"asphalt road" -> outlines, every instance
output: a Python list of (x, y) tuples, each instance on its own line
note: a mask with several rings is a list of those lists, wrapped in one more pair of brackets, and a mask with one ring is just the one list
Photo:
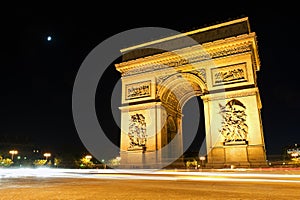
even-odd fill
[(164, 172), (160, 173), (130, 172), (119, 172), (87, 171), (73, 172), (71, 171), (58, 173), (54, 172), (42, 172), (41, 174), (30, 171), (30, 173), (24, 172), (19, 174), (14, 172), (0, 172), (0, 200), (39, 200), (43, 199), (48, 200), (74, 200), (121, 199), (125, 200), (142, 199), (152, 199), (156, 200), (163, 199), (178, 199), (233, 200), (240, 200), (249, 199), (253, 200), (264, 199), (290, 199), (295, 200), (300, 198), (300, 177), (298, 173), (292, 173), (289, 171), (279, 173), (277, 172), (267, 173), (221, 172)]

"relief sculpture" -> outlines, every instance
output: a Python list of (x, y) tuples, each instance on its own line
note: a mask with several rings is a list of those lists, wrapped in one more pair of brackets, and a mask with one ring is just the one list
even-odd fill
[(243, 79), (246, 77), (244, 77), (244, 73), (243, 69), (238, 68), (238, 69), (229, 70), (224, 72), (219, 72), (215, 74), (215, 83), (218, 83), (231, 81)]
[(213, 80), (214, 85), (220, 85), (225, 84), (234, 83), (242, 81), (247, 81), (246, 65), (247, 64), (243, 63), (241, 64), (240, 64), (229, 66), (224, 67), (216, 68), (212, 70)]
[(225, 143), (229, 142), (246, 141), (247, 139), (248, 131), (248, 127), (246, 123), (246, 115), (245, 111), (246, 107), (239, 101), (235, 99), (234, 99), (230, 101), (224, 106), (220, 104), (219, 103), (220, 110), (219, 114), (220, 113), (222, 117), (223, 120), (221, 129), (218, 131), (224, 136), (225, 140)]
[(130, 84), (131, 85), (126, 85), (126, 99), (131, 99), (143, 97), (147, 97), (151, 95), (150, 90), (150, 86), (151, 82), (150, 81), (146, 81), (146, 82)]
[(130, 141), (130, 147), (128, 148), (129, 150), (136, 149), (142, 149), (145, 147), (147, 138), (146, 131), (146, 126), (145, 117), (141, 114), (134, 114), (136, 115), (131, 115), (129, 126), (129, 130), (128, 134)]

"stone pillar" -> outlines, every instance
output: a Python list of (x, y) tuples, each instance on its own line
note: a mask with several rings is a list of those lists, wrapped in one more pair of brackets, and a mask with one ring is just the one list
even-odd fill
[(266, 166), (266, 155), (263, 137), (263, 131), (260, 114), (261, 104), (257, 87), (235, 91), (232, 91), (207, 95), (203, 96), (206, 128), (207, 157), (208, 166), (219, 168), (234, 165), (242, 167), (256, 166)]
[[(121, 133), (120, 144), (121, 168), (157, 168), (163, 166), (163, 156), (165, 149), (163, 152), (162, 147), (166, 144), (167, 140), (166, 125), (166, 111), (162, 106), (160, 102), (152, 102), (150, 103), (145, 103), (136, 105), (132, 105), (120, 107), (121, 113)], [(138, 114), (145, 118), (146, 139), (145, 146), (131, 146), (131, 142), (130, 138), (128, 134), (130, 131), (131, 117)], [(136, 128), (140, 127), (138, 124)]]

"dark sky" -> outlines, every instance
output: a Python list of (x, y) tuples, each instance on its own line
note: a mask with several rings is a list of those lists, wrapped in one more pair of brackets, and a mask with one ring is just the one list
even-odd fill
[[(1, 86), (0, 135), (19, 136), (25, 136), (54, 151), (79, 150), (83, 148), (75, 128), (72, 115), (72, 89), (77, 71), (85, 58), (96, 46), (104, 40), (116, 34), (126, 30), (142, 27), (161, 27), (184, 32), (245, 16), (249, 17), (251, 30), (257, 33), (258, 44), (261, 63), (261, 69), (258, 73), (258, 81), (263, 106), (262, 111), (262, 116), (265, 139), (268, 154), (280, 154), (282, 146), (299, 143), (300, 139), (298, 124), (300, 107), (299, 80), (299, 34), (298, 27), (300, 16), (295, 5), (285, 5), (277, 4), (263, 5), (250, 3), (227, 5), (220, 5), (216, 9), (215, 5), (187, 3), (187, 5), (175, 5), (171, 7), (143, 2), (143, 5), (113, 5), (89, 4), (65, 7), (49, 2), (49, 5), (39, 5), (22, 7), (17, 5), (2, 8), (1, 17)], [(109, 68), (101, 83), (106, 88), (97, 97), (105, 107), (99, 108), (102, 113), (110, 107), (110, 91), (120, 76), (113, 68)], [(119, 131), (108, 112), (107, 117), (102, 117), (100, 121), (104, 129), (115, 133)], [(54, 38), (50, 43), (46, 39), (48, 34)]]

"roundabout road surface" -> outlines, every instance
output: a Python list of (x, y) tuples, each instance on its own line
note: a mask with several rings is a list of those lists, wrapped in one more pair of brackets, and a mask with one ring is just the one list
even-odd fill
[(203, 199), (207, 200), (230, 199), (238, 199), (242, 200), (247, 199), (299, 199), (300, 195), (300, 170), (256, 171), (231, 170), (213, 171), (196, 170), (192, 171), (184, 171), (160, 170), (156, 171), (136, 170), (82, 170), (60, 169), (0, 169), (0, 199), (7, 200), (11, 199), (16, 200), (38, 200), (43, 199), (52, 200), (72, 200), (121, 199), (125, 200), (142, 199)]

